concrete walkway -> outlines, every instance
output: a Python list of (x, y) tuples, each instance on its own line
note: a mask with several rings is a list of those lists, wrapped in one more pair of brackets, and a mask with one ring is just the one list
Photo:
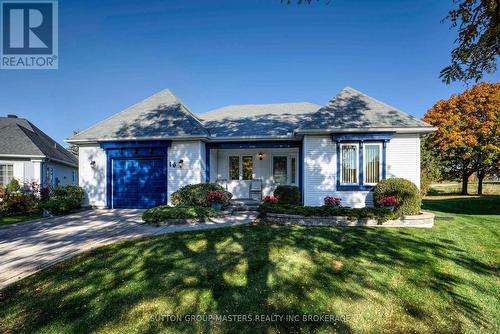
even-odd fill
[(55, 217), (35, 222), (20, 223), (7, 227), (0, 228), (0, 289), (18, 280), (28, 276), (44, 268), (88, 250), (115, 242), (132, 238), (178, 232), (202, 230), (251, 223), (255, 218), (255, 213), (239, 213), (235, 215), (216, 219), (211, 223), (155, 227), (142, 224), (141, 216), (142, 210), (112, 209), (114, 210), (90, 210), (60, 217)]

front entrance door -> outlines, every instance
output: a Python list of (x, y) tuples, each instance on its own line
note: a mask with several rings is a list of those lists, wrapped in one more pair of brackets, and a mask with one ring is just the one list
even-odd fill
[(228, 174), (229, 172), (228, 179), (227, 190), (233, 194), (233, 198), (244, 199), (250, 198), (250, 187), (251, 181), (254, 177), (254, 167), (253, 156), (249, 155), (230, 155), (228, 162)]

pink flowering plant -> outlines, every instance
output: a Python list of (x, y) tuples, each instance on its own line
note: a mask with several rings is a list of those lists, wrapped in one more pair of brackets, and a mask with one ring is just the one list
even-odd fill
[(267, 203), (271, 203), (275, 204), (278, 203), (279, 197), (279, 196), (272, 195), (268, 195), (264, 197), (264, 202)]
[(385, 196), (381, 197), (378, 201), (378, 204), (383, 207), (396, 207), (400, 205), (400, 201), (394, 196), (392, 195), (388, 195), (390, 196)]
[(324, 204), (327, 206), (340, 207), (341, 205), (341, 198), (332, 196), (326, 196), (324, 199)]
[(225, 194), (221, 192), (214, 191), (209, 193), (208, 193), (207, 197), (208, 201), (212, 204), (223, 204), (225, 199)]

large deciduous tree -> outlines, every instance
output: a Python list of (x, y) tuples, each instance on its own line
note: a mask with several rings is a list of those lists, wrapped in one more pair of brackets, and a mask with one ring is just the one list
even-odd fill
[(479, 82), (485, 73), (493, 73), (496, 69), (496, 59), (500, 53), (500, 0), (454, 0), (459, 5), (454, 9), (449, 12), (445, 19), (451, 22), (451, 28), (456, 28), (458, 31), (458, 36), (455, 40), (456, 48), (451, 51), (451, 64), (442, 70), (440, 76), (444, 82), (449, 83), (453, 81), (462, 81), (466, 83), (470, 81)]
[(481, 83), (458, 95), (453, 95), (449, 100), (442, 100), (435, 104), (425, 115), (424, 120), (437, 127), (438, 131), (429, 135), (428, 142), (438, 153), (441, 161), (444, 177), (462, 180), (462, 194), (467, 194), (468, 179), (473, 173), (477, 174), (480, 183), (479, 188), (482, 192), (482, 181), (487, 174), (498, 174), (498, 166), (500, 154), (500, 138), (499, 134), (500, 110), (500, 83)]

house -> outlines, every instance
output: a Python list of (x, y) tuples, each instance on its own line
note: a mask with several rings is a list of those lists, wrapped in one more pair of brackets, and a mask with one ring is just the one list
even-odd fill
[(0, 186), (5, 186), (14, 178), (21, 182), (36, 182), (43, 185), (49, 185), (53, 187), (60, 185), (73, 184), (78, 184), (78, 161), (76, 157), (52, 139), (26, 119), (19, 118), (13, 114), (6, 117), (0, 117)]
[(217, 182), (227, 188), (235, 198), (249, 198), (251, 183), (260, 181), (263, 195), (271, 194), (278, 184), (298, 185), (304, 205), (322, 205), (325, 196), (334, 195), (342, 198), (344, 206), (360, 207), (373, 205), (372, 189), (380, 179), (400, 177), (410, 180), (418, 186), (420, 181), (420, 135), (435, 130), (429, 124), (347, 86), (324, 106), (304, 102), (299, 103), (232, 105), (201, 114), (192, 113), (181, 100), (168, 90), (162, 91), (68, 139), (79, 146), (80, 185), (84, 188), (89, 206), (119, 208), (146, 208), (170, 202), (171, 194), (184, 185), (206, 182)]

